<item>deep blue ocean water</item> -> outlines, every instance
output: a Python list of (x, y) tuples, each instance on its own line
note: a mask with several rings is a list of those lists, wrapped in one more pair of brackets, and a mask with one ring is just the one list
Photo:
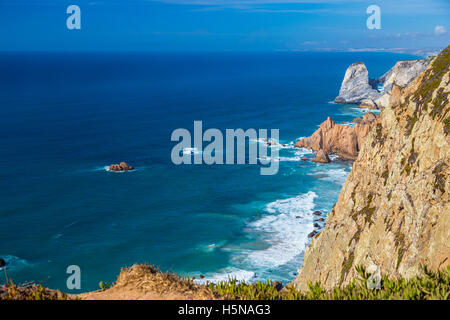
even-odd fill
[[(293, 279), (302, 261), (303, 250), (308, 241), (307, 234), (313, 230), (313, 211), (329, 212), (351, 167), (351, 163), (336, 161), (330, 164), (301, 164), (300, 156), (313, 157), (307, 150), (280, 149), (280, 169), (278, 175), (262, 176), (258, 165), (173, 165), (170, 158), (171, 150), (176, 143), (170, 141), (171, 132), (179, 127), (193, 130), (193, 120), (202, 120), (204, 128), (280, 129), (280, 143), (293, 144), (299, 137), (308, 136), (330, 115), (336, 122), (348, 121), (363, 113), (354, 106), (330, 104), (338, 92), (346, 67), (357, 60), (365, 62), (372, 78), (380, 76), (399, 60), (414, 57), (387, 53), (279, 53), (78, 53), (1, 53), (0, 61), (0, 256), (7, 260), (9, 274), (15, 282), (33, 281), (66, 291), (67, 265), (79, 265), (82, 273), (82, 291), (98, 289), (99, 281), (114, 281), (121, 268), (136, 263), (151, 263), (168, 270), (191, 276), (205, 275), (208, 280), (226, 279), (230, 276), (249, 281), (269, 278), (285, 282)], [(118, 173), (106, 172), (105, 166), (125, 160), (137, 168), (134, 172)]]

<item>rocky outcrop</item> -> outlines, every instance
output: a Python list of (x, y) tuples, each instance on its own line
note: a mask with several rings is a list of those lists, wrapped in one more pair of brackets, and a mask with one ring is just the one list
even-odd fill
[(339, 96), (335, 98), (335, 102), (338, 103), (359, 104), (362, 100), (367, 99), (375, 100), (382, 95), (371, 85), (369, 80), (368, 71), (364, 63), (360, 62), (356, 62), (351, 65), (347, 69), (339, 92)]
[(386, 93), (390, 93), (394, 84), (401, 87), (405, 88), (421, 73), (425, 70), (428, 65), (432, 60), (430, 56), (429, 58), (416, 60), (409, 60), (399, 61), (387, 72), (384, 75), (377, 79), (377, 83), (383, 84), (383, 91)]
[(129, 171), (134, 170), (134, 168), (133, 166), (129, 166), (126, 162), (122, 162), (119, 164), (114, 164), (110, 166), (109, 165), (109, 170), (112, 171), (118, 172), (121, 171)]
[(408, 86), (419, 74), (425, 70), (432, 58), (425, 59), (398, 61), (395, 66), (378, 79), (370, 79), (368, 73), (366, 66), (361, 62), (356, 62), (349, 66), (345, 74), (338, 97), (334, 101), (337, 103), (360, 104), (361, 107), (382, 109), (388, 104), (392, 88), (395, 85), (402, 87)]
[[(397, 62), (394, 67), (382, 76), (376, 80), (376, 83), (382, 85), (382, 90), (381, 88), (382, 95), (378, 98), (371, 102), (376, 105), (377, 108), (383, 108), (387, 106), (389, 102), (392, 89), (394, 85), (404, 88), (408, 86), (418, 75), (424, 71), (432, 59), (430, 56), (429, 58), (416, 60), (406, 60)], [(363, 101), (364, 102), (360, 103), (363, 105), (368, 103)]]
[(317, 153), (315, 158), (311, 161), (313, 162), (320, 163), (329, 163), (330, 161), (330, 160), (328, 156), (324, 151), (323, 149), (320, 149)]
[(450, 209), (448, 192), (450, 188), (449, 171), (450, 159), (449, 136), (450, 126), (449, 109), (450, 45), (406, 89), (394, 84), (390, 103), (382, 112), (379, 121), (365, 139), (360, 152), (332, 210), (327, 216), (325, 228), (312, 241), (305, 251), (303, 265), (293, 283), (300, 289), (306, 289), (308, 281), (320, 281), (326, 289), (348, 283), (357, 277), (355, 267), (361, 265), (372, 270), (378, 270), (381, 276), (410, 278), (420, 273), (420, 265), (424, 264), (435, 270), (444, 268), (450, 264)]
[(357, 124), (353, 126), (336, 124), (330, 117), (320, 125), (319, 129), (314, 132), (311, 136), (300, 140), (295, 145), (295, 147), (302, 148), (300, 147), (311, 149), (315, 151), (323, 150), (324, 154), (337, 154), (340, 158), (348, 160), (355, 160), (357, 156), (364, 139), (377, 119), (375, 115), (369, 112), (361, 118), (356, 118), (352, 121)]

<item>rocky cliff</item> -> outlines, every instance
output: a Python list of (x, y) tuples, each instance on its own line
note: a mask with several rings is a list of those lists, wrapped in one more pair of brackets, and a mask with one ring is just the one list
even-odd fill
[(340, 90), (339, 96), (335, 98), (335, 103), (359, 104), (363, 107), (376, 108), (383, 108), (389, 103), (392, 87), (395, 85), (405, 88), (425, 69), (433, 58), (427, 58), (425, 59), (397, 61), (396, 65), (378, 79), (370, 79), (366, 66), (361, 62), (357, 62), (350, 65), (346, 71)]
[(363, 143), (358, 157), (342, 189), (337, 202), (328, 216), (324, 230), (315, 236), (305, 252), (303, 265), (293, 283), (300, 289), (306, 289), (308, 281), (319, 281), (327, 288), (348, 283), (356, 277), (355, 266), (362, 265), (380, 275), (411, 277), (419, 273), (420, 264), (425, 264), (434, 269), (442, 268), (450, 264), (450, 243), (449, 168), (449, 136), (450, 126), (448, 93), (450, 89), (449, 81), (450, 45), (406, 88), (393, 84), (391, 92), (390, 102), (381, 113), (379, 122), (369, 133)]
[(326, 154), (337, 154), (340, 158), (348, 160), (355, 160), (357, 156), (364, 139), (372, 127), (375, 123), (377, 119), (373, 113), (368, 112), (361, 118), (356, 118), (352, 121), (356, 124), (353, 126), (336, 124), (330, 117), (320, 125), (319, 129), (314, 132), (310, 137), (303, 138), (296, 143), (295, 147), (301, 148), (302, 147), (311, 149), (317, 152), (321, 150)]

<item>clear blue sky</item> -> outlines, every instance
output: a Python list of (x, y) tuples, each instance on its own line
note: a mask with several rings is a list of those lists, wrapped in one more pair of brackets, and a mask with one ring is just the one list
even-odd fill
[[(0, 51), (50, 51), (54, 50), (71, 51), (101, 50), (166, 51), (236, 51), (315, 50), (348, 50), (364, 48), (410, 48), (414, 49), (441, 48), (450, 44), (450, 0), (402, 0), (366, 1), (350, 0), (346, 1), (328, 0), (315, 1), (295, 0), (69, 0), (0, 0)], [(366, 9), (371, 3), (381, 7), (381, 30), (369, 30), (366, 26)], [(71, 3), (81, 7), (81, 30), (68, 30), (66, 26), (67, 8)]]

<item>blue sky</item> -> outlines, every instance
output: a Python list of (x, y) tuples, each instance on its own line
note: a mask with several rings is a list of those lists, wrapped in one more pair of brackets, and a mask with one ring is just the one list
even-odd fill
[[(0, 51), (84, 51), (88, 50), (127, 51), (221, 51), (334, 50), (384, 50), (395, 51), (423, 49), (439, 49), (450, 44), (450, 1), (440, 0), (361, 1), (355, 0), (342, 1), (332, 0), (310, 1), (296, 0), (71, 0), (0, 0)], [(66, 26), (67, 7), (74, 4), (81, 8), (81, 30), (68, 30)], [(373, 3), (381, 8), (381, 30), (369, 30), (366, 26), (367, 15), (366, 10)]]

